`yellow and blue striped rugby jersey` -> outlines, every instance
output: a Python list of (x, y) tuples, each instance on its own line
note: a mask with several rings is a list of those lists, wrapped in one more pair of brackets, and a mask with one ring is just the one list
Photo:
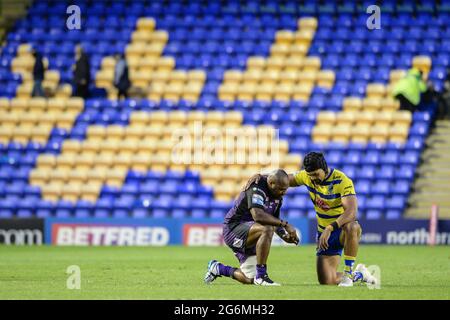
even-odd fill
[(318, 231), (322, 232), (325, 227), (335, 221), (344, 211), (342, 204), (342, 198), (351, 195), (356, 195), (353, 183), (351, 179), (347, 177), (344, 173), (336, 169), (332, 169), (324, 181), (320, 184), (314, 184), (304, 170), (299, 171), (294, 174), (295, 181), (299, 186), (304, 185), (307, 187), (315, 208), (318, 225)]

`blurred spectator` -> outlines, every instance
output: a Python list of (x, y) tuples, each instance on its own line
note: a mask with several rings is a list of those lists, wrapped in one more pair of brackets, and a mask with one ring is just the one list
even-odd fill
[(441, 94), (439, 95), (438, 102), (437, 119), (450, 119), (450, 68), (448, 68), (447, 71), (447, 75), (444, 84), (443, 90)]
[(32, 53), (35, 59), (35, 61), (33, 69), (33, 77), (34, 83), (32, 92), (32, 96), (35, 97), (42, 97), (44, 96), (44, 92), (42, 86), (42, 82), (44, 78), (44, 74), (45, 70), (42, 55), (35, 49), (33, 49)]
[(421, 99), (421, 94), (427, 90), (427, 85), (423, 79), (423, 75), (422, 72), (414, 68), (409, 70), (406, 76), (398, 81), (393, 90), (393, 95), (396, 99), (400, 101), (400, 110), (408, 110), (414, 112), (419, 104)]
[(75, 51), (75, 58), (76, 62), (75, 64), (74, 73), (75, 91), (74, 96), (82, 97), (84, 99), (88, 97), (88, 92), (90, 80), (90, 66), (88, 57), (85, 53), (80, 45), (77, 45)]
[(122, 95), (125, 99), (128, 97), (128, 90), (130, 86), (130, 82), (128, 72), (128, 67), (127, 63), (123, 54), (118, 54), (114, 57), (116, 58), (116, 62), (114, 76), (114, 85), (118, 90), (118, 98), (119, 100)]

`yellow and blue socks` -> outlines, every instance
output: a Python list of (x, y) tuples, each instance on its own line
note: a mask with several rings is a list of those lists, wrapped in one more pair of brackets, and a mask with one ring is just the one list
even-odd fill
[(344, 269), (344, 273), (348, 275), (351, 279), (353, 275), (353, 266), (355, 262), (356, 257), (355, 257), (344, 255), (344, 262), (345, 264)]

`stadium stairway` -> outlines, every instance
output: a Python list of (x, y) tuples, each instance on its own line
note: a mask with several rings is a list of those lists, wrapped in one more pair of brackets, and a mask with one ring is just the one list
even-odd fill
[(433, 203), (439, 205), (439, 213), (442, 218), (450, 218), (450, 186), (448, 182), (450, 179), (450, 156), (448, 152), (450, 149), (450, 120), (442, 120), (436, 122), (436, 127), (430, 135), (426, 142), (426, 148), (422, 155), (422, 162), (417, 171), (419, 175), (414, 184), (414, 187), (408, 202), (410, 207), (406, 212), (406, 216), (418, 218), (428, 218)]

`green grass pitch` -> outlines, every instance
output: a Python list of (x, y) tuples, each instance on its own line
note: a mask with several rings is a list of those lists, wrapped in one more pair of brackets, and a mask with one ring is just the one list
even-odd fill
[[(294, 247), (272, 247), (268, 263), (269, 275), (276, 281), (282, 283), (282, 287), (266, 287), (246, 286), (224, 277), (218, 279), (209, 287), (202, 282), (208, 260), (214, 258), (228, 264), (236, 265), (236, 261), (230, 250), (225, 247), (55, 247), (50, 246), (34, 247), (22, 247), (0, 246), (0, 299), (171, 299), (232, 299), (286, 299), (290, 300), (315, 299), (450, 299), (450, 250), (445, 246), (436, 247), (416, 246), (361, 246), (357, 260), (368, 265), (378, 265), (381, 270), (381, 288), (372, 290), (363, 285), (346, 288), (331, 286), (321, 286), (317, 283), (315, 271), (315, 248), (311, 245)], [(79, 265), (81, 272), (81, 288), (77, 290), (67, 289), (67, 280), (69, 276), (66, 271), (69, 265)]]

